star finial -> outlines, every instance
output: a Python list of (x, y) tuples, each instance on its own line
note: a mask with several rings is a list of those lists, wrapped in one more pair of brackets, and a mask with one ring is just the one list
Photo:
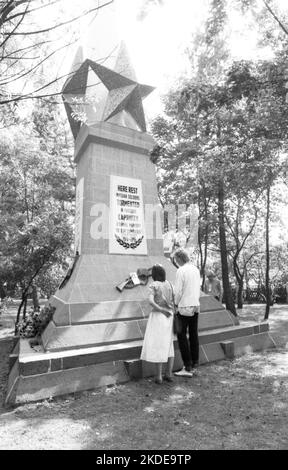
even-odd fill
[[(155, 89), (151, 86), (143, 85), (138, 83), (124, 43), (121, 43), (115, 65), (114, 70), (112, 70), (91, 60), (86, 59), (78, 69), (65, 84), (62, 92), (66, 110), (72, 131), (75, 139), (79, 131), (79, 124), (72, 124), (73, 116), (72, 117), (73, 102), (81, 97), (84, 98), (87, 93), (87, 79), (90, 69), (94, 72), (107, 90), (106, 102), (99, 120), (115, 122), (118, 124), (138, 129), (146, 133), (146, 124), (142, 101), (147, 96)], [(123, 115), (129, 115), (129, 119), (122, 119)]]

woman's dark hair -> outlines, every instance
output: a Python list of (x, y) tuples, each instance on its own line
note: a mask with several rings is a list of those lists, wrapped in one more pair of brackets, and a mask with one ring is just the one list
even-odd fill
[(157, 264), (152, 267), (152, 278), (154, 281), (158, 281), (163, 282), (166, 280), (166, 273), (164, 269), (161, 265)]

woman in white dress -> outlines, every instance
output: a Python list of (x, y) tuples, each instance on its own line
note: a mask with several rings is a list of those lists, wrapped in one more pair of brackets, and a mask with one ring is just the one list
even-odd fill
[[(171, 283), (166, 280), (166, 274), (164, 268), (160, 265), (155, 265), (152, 269), (152, 278), (154, 282), (149, 287), (149, 302), (152, 307), (152, 310), (149, 316), (145, 333), (141, 355), (141, 359), (156, 364), (156, 377), (155, 382), (160, 385), (164, 380), (172, 382), (172, 372), (174, 360), (173, 329), (173, 289)], [(162, 376), (163, 364), (167, 363), (167, 368), (166, 375)]]

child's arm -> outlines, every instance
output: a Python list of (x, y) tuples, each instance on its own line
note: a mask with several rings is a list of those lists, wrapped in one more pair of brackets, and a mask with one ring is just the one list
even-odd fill
[(156, 303), (155, 303), (154, 299), (154, 295), (151, 293), (148, 298), (150, 304), (153, 308), (153, 310), (160, 312), (158, 313), (162, 313), (167, 317), (169, 317), (171, 314), (171, 312), (167, 309), (161, 307)]

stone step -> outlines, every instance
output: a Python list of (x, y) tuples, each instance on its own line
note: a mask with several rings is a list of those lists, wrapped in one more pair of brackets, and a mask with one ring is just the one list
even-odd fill
[[(78, 367), (118, 360), (128, 360), (137, 358), (139, 359), (143, 342), (142, 339), (133, 341), (123, 342), (116, 344), (110, 344), (62, 351), (44, 352), (44, 350), (40, 352), (36, 352), (30, 346), (28, 340), (20, 340), (19, 366), (21, 375), (31, 375), (53, 371)], [(258, 324), (252, 324), (248, 326), (239, 326), (213, 330), (199, 333), (199, 343), (204, 346), (210, 343), (225, 343), (225, 341), (231, 341), (235, 338), (243, 337), (257, 334), (267, 332), (269, 328), (268, 322)], [(175, 349), (178, 348), (176, 339), (175, 341)]]
[[(105, 322), (103, 321), (87, 323), (80, 323), (64, 326), (57, 326), (52, 320), (42, 335), (42, 340), (44, 348), (48, 352), (65, 350), (88, 347), (102, 346), (124, 342), (142, 340), (146, 331), (147, 318), (131, 318), (125, 321), (122, 316), (119, 321), (113, 321)], [(221, 331), (226, 328), (234, 328), (236, 321), (232, 314), (223, 309), (218, 311), (202, 312), (199, 317), (199, 333), (213, 332), (217, 330)]]
[[(227, 328), (222, 331), (220, 335), (218, 330), (207, 335), (199, 333), (199, 361), (200, 365), (210, 362), (214, 362), (218, 360), (228, 359), (232, 359), (239, 355), (258, 350), (271, 348), (276, 346), (268, 332), (269, 328), (269, 324), (265, 323), (260, 325), (243, 328), (238, 328), (236, 333), (235, 326), (233, 329)], [(131, 379), (138, 379), (155, 375), (156, 370), (154, 364), (139, 360), (139, 356), (135, 356), (135, 358), (123, 361), (128, 374)], [(173, 371), (181, 370), (183, 365), (177, 341), (174, 344), (175, 353)], [(220, 339), (230, 336), (230, 340)]]
[[(109, 323), (147, 319), (151, 311), (151, 307), (146, 298), (134, 300), (115, 300), (95, 303), (91, 302), (67, 304), (54, 296), (49, 303), (57, 309), (52, 320), (57, 327), (68, 326), (73, 326), (89, 324)], [(202, 329), (220, 326), (229, 326), (237, 323), (236, 318), (229, 312), (225, 309), (223, 305), (211, 296), (201, 296), (200, 301), (201, 312), (199, 319), (199, 329)]]
[[(133, 378), (148, 377), (155, 374), (155, 365), (139, 360), (142, 346), (142, 340), (114, 345), (110, 345), (55, 352), (36, 351), (31, 348), (28, 340), (21, 339), (19, 357), (15, 362), (9, 376), (9, 383), (6, 403), (20, 403), (42, 399), (82, 390), (87, 390), (110, 384), (123, 383)], [(267, 323), (262, 324), (255, 324), (243, 327), (237, 327), (200, 333), (200, 364), (231, 358), (233, 350), (235, 356), (256, 351), (265, 350), (276, 346), (268, 331), (269, 327)], [(177, 342), (175, 340), (175, 355), (174, 370), (178, 370), (183, 366)], [(224, 334), (224, 338), (220, 335)]]

